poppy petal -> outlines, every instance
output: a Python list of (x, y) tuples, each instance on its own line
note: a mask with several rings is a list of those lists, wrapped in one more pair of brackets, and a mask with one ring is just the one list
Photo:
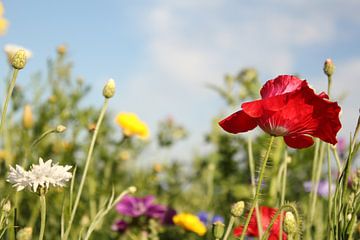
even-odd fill
[(267, 81), (263, 87), (262, 88), (260, 92), (262, 99), (264, 99), (275, 96), (280, 95), (294, 91), (300, 89), (302, 84), (307, 84), (307, 82), (300, 79), (295, 76), (291, 75), (280, 75), (274, 79)]
[(251, 117), (244, 112), (245, 111), (239, 110), (241, 111), (236, 112), (219, 122), (219, 125), (226, 131), (234, 134), (242, 132), (246, 132), (253, 129), (257, 126), (256, 119)]
[(289, 146), (293, 148), (299, 149), (304, 148), (306, 148), (312, 146), (314, 142), (312, 138), (308, 136), (304, 135), (294, 135), (292, 136), (284, 136), (285, 143)]

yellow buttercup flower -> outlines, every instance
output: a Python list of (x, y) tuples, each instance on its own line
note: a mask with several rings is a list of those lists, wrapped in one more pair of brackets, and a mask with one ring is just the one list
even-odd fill
[(117, 115), (116, 119), (116, 123), (122, 128), (124, 135), (129, 136), (137, 136), (144, 140), (149, 138), (149, 129), (147, 125), (147, 124), (140, 120), (136, 114), (132, 113), (122, 112)]
[(182, 213), (174, 216), (173, 219), (174, 224), (179, 226), (189, 231), (191, 231), (195, 233), (200, 236), (204, 236), (207, 230), (205, 225), (202, 223), (198, 217), (192, 214), (186, 213)]

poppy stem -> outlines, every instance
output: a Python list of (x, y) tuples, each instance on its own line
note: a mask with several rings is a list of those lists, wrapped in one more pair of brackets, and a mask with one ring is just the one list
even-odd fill
[[(287, 173), (287, 169), (288, 159), (289, 159), (287, 151), (285, 150), (284, 160), (283, 165), (283, 172), (282, 176), (281, 191), (281, 199), (280, 206), (283, 206), (285, 203), (285, 197), (286, 187)], [(280, 224), (280, 227), (279, 234), (280, 232), (279, 239), (282, 240), (283, 226), (284, 225)], [(283, 215), (281, 211), (280, 219), (280, 223), (284, 222), (283, 221)]]
[(241, 236), (240, 240), (244, 240), (249, 224), (251, 217), (256, 205), (257, 205), (261, 187), (264, 174), (266, 168), (267, 162), (269, 158), (270, 153), (273, 142), (274, 142), (275, 136), (271, 136), (268, 148), (265, 155), (264, 160), (263, 160), (259, 175), (258, 182), (256, 190), (255, 197), (252, 203), (252, 205), (247, 217)]
[[(251, 178), (251, 182), (253, 193), (253, 197), (255, 198), (256, 189), (255, 176), (255, 168), (252, 146), (252, 140), (249, 136), (248, 141), (248, 155), (250, 172)], [(259, 207), (258, 204), (256, 204), (255, 209), (258, 228), (259, 236), (260, 239), (263, 233), (263, 232), (261, 220), (261, 216), (259, 211)]]

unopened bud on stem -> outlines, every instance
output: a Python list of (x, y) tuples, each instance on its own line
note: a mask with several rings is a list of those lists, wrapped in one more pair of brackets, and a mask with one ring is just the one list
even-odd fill
[(244, 201), (239, 201), (232, 205), (231, 210), (231, 214), (235, 217), (239, 217), (243, 214), (245, 205)]
[(66, 127), (62, 125), (58, 125), (56, 128), (56, 132), (59, 133), (61, 133), (65, 131), (66, 129)]
[(22, 50), (18, 50), (12, 58), (11, 61), (12, 67), (19, 70), (24, 68), (26, 64), (27, 58), (26, 59), (26, 54), (25, 50), (21, 49)]
[(103, 91), (103, 95), (105, 98), (109, 98), (113, 97), (114, 93), (115, 95), (115, 90), (116, 86), (115, 85), (115, 81), (113, 79), (109, 79), (105, 86), (104, 85)]
[(212, 229), (213, 237), (216, 239), (221, 239), (224, 233), (225, 227), (225, 226), (222, 222), (218, 221), (217, 220), (214, 224), (213, 222)]
[(297, 225), (295, 217), (292, 212), (287, 212), (285, 213), (284, 226), (284, 230), (287, 234), (291, 235), (296, 233), (297, 229)]
[(323, 70), (325, 74), (329, 77), (330, 76), (332, 76), (335, 70), (335, 66), (332, 60), (333, 59), (327, 58), (329, 59), (325, 59), (327, 60), (325, 61)]

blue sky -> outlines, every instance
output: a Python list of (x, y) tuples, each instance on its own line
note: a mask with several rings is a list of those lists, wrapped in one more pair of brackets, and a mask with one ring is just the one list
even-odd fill
[[(219, 112), (224, 104), (216, 94), (205, 88), (206, 83), (220, 84), (225, 73), (236, 74), (241, 68), (250, 66), (257, 68), (263, 82), (280, 74), (298, 73), (309, 81), (319, 92), (326, 89), (326, 80), (322, 72), (322, 64), (326, 58), (331, 57), (337, 66), (334, 82), (334, 96), (347, 92), (349, 96), (343, 106), (342, 120), (344, 126), (342, 135), (347, 137), (349, 131), (353, 129), (357, 118), (360, 99), (359, 89), (360, 75), (360, 50), (359, 46), (360, 34), (360, 2), (355, 0), (343, 1), (284, 1), (196, 0), (118, 1), (114, 0), (104, 1), (47, 1), (43, 0), (31, 1), (10, 0), (4, 1), (5, 16), (11, 23), (7, 34), (0, 38), (0, 44), (15, 43), (29, 48), (35, 54), (21, 75), (22, 81), (26, 81), (31, 73), (45, 69), (47, 57), (54, 55), (54, 48), (63, 42), (69, 46), (70, 56), (75, 64), (75, 73), (82, 76), (93, 85), (93, 91), (89, 100), (96, 104), (101, 96), (101, 90), (105, 81), (110, 77), (115, 78), (118, 88), (117, 95), (110, 104), (113, 111), (133, 111), (149, 123), (153, 131), (158, 120), (171, 115), (186, 126), (193, 134), (192, 142), (200, 142), (202, 133), (209, 129), (211, 117)], [(6, 60), (4, 54), (0, 63), (0, 69), (6, 69)]]

